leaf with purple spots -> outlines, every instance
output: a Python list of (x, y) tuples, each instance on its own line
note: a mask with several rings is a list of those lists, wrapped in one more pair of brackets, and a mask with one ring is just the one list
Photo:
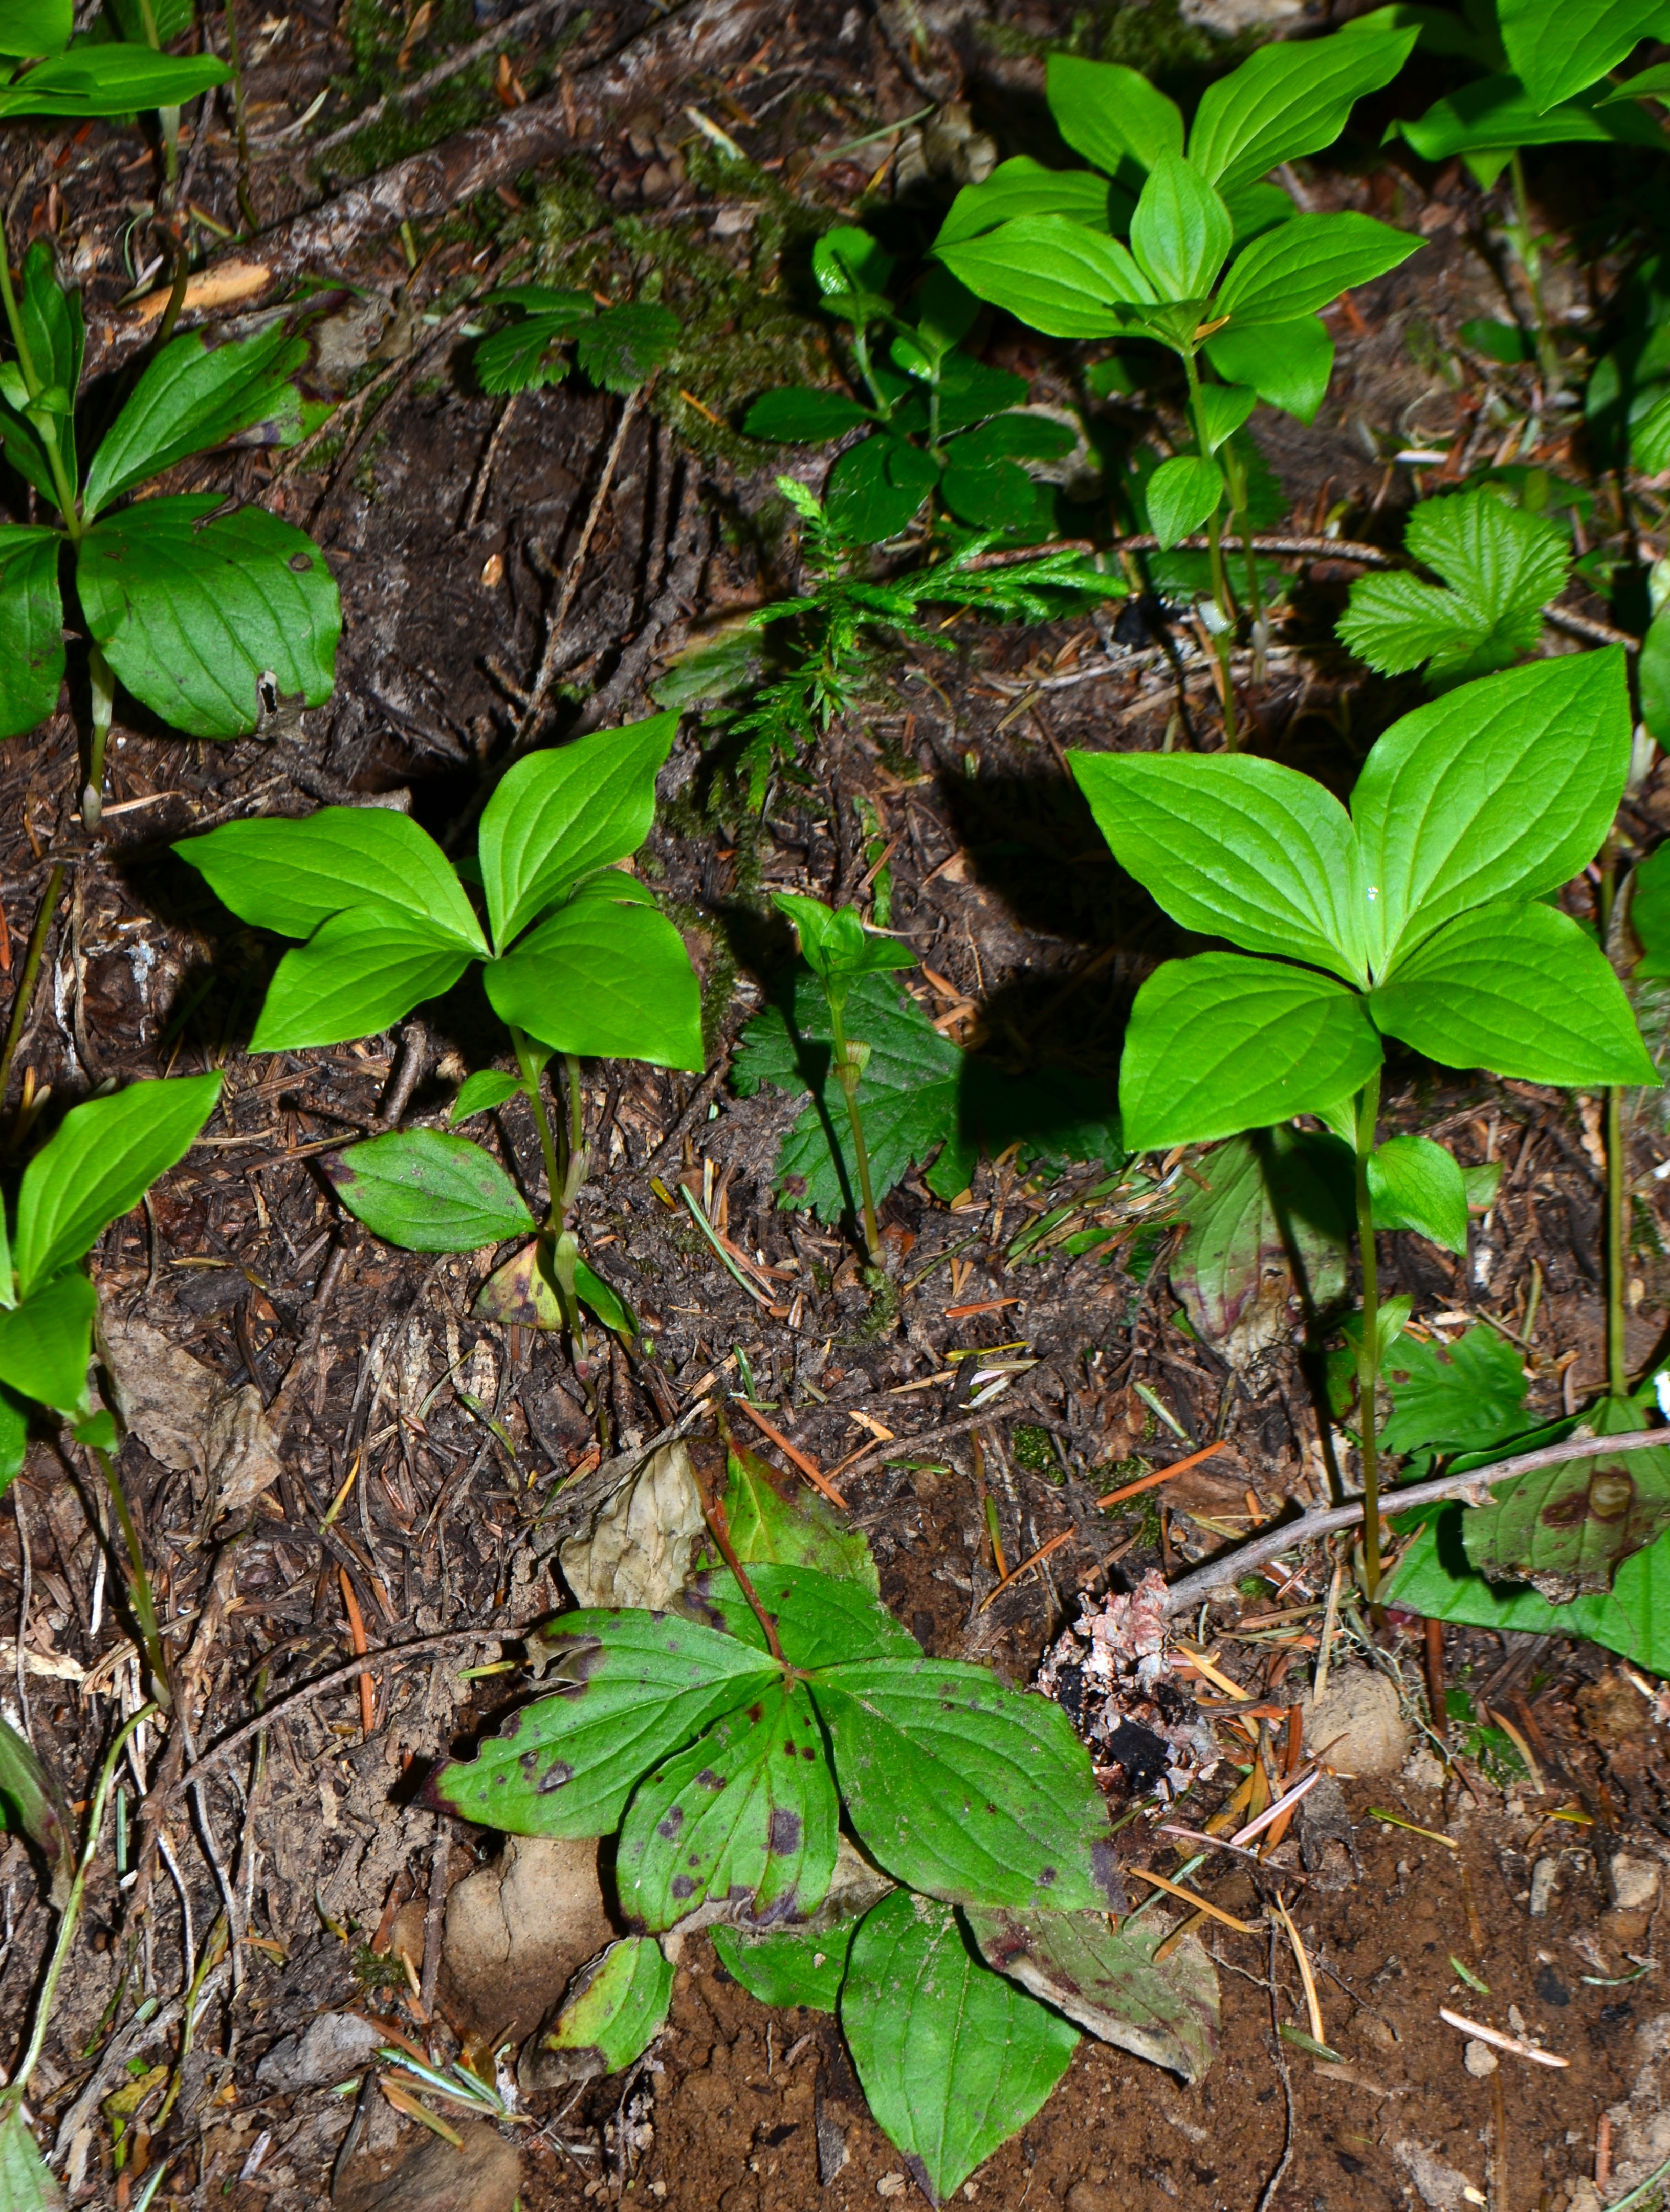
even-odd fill
[(726, 1904), (743, 1924), (769, 1926), (807, 1913), (823, 1900), (833, 1874), (836, 1852), (837, 1806), (821, 1729), (805, 1686), (778, 1684), (762, 1690), (749, 1705), (729, 1713), (695, 1743), (671, 1759), (641, 1784), (622, 1826), (616, 1875), (622, 1908), (631, 1923), (652, 1931), (670, 1928), (707, 1903)]

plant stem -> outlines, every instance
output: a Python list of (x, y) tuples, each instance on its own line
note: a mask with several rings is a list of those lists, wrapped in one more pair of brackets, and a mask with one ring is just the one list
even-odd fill
[(866, 1257), (872, 1267), (879, 1264), (880, 1238), (868, 1153), (857, 1096), (865, 1061), (854, 1058), (845, 1033), (842, 1006), (834, 992), (827, 992), (835, 1051), (835, 1071), (845, 1097), (860, 1189)]
[(1541, 255), (1532, 227), (1527, 191), (1521, 153), (1516, 150), (1511, 156), (1510, 167), (1515, 211), (1515, 222), (1508, 227), (1507, 235), (1523, 274), (1533, 310), (1538, 359), (1545, 404), (1558, 395), (1564, 382), (1564, 368), (1547, 321), (1541, 283)]
[(247, 234), (253, 235), (258, 228), (250, 196), (251, 170), (246, 124), (244, 76), (240, 40), (235, 18), (235, 0), (224, 0), (224, 16), (229, 64), (232, 72), (236, 141), (239, 153), (236, 200)]
[(153, 1594), (138, 1536), (115, 1466), (108, 1453), (97, 1445), (89, 1447), (111, 1495), (128, 1555), (131, 1580), (131, 1594), (152, 1677), (155, 1703), (165, 1711), (172, 1710), (172, 1690), (155, 1612)]
[(727, 1518), (722, 1501), (709, 1504), (704, 1498), (702, 1504), (703, 1515), (722, 1557), (760, 1624), (773, 1658), (780, 1665), (786, 1663), (774, 1623), (764, 1607), (737, 1556), (730, 1539)]
[(52, 866), (29, 939), (0, 1054), (0, 1102), (3, 1101), (11, 1066), (24, 1029), (38, 981), (47, 937), (63, 886), (64, 870), (62, 863)]
[[(1238, 612), (1229, 582), (1221, 543), (1222, 499), (1207, 522), (1209, 558), (1214, 598), (1222, 628), (1214, 635), (1213, 644), (1220, 671), (1225, 750), (1237, 750), (1237, 732), (1232, 679), (1233, 639)], [(1201, 398), (1202, 386), (1193, 350), (1185, 349), (1183, 356), (1188, 386), (1190, 415), (1193, 422), (1200, 456), (1204, 460), (1212, 459)]]
[(564, 1072), (568, 1099), (568, 1158), (562, 1196), (563, 1213), (574, 1202), (587, 1172), (589, 1158), (585, 1140), (585, 1109), (580, 1056), (573, 1054), (564, 1054)]
[[(1612, 1085), (1603, 1092), (1606, 1166), (1606, 1343), (1609, 1396), (1619, 1399), (1628, 1396), (1624, 1294), (1626, 1239), (1625, 1160), (1622, 1131), (1622, 1089)], [(1616, 838), (1610, 832), (1601, 853), (1596, 914), (1602, 951), (1608, 947), (1618, 883)]]
[(106, 748), (113, 714), (114, 676), (100, 647), (88, 642), (88, 671), (92, 714), (87, 781), (82, 795), (81, 810), (84, 827), (90, 831), (98, 829), (102, 816), (102, 792)]
[(548, 1179), (548, 1231), (556, 1234), (563, 1227), (563, 1178), (559, 1165), (554, 1132), (543, 1093), (540, 1069), (525, 1032), (512, 1025), (509, 1031), (541, 1144)]
[(155, 1714), (156, 1705), (148, 1703), (123, 1724), (106, 1756), (89, 1809), (81, 1857), (62, 1915), (53, 1951), (36, 2001), (29, 2042), (7, 2087), (0, 2092), (0, 2120), (7, 2119), (23, 2100), (31, 2073), (40, 2057), (56, 1993), (79, 1922), (87, 1877), (94, 1857), (116, 1765), (130, 1737), (139, 1726)]
[(1358, 1360), (1358, 1418), (1363, 1490), (1364, 1582), (1369, 1605), (1375, 1603), (1381, 1571), (1377, 1440), (1379, 1364), (1377, 1255), (1367, 1168), (1374, 1147), (1382, 1079), (1378, 1070), (1358, 1095), (1356, 1108), (1355, 1180), (1363, 1284), (1363, 1318)]

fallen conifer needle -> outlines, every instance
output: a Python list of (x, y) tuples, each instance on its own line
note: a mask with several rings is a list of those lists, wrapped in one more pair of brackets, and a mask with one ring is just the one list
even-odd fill
[(1562, 2069), (1569, 2067), (1570, 2061), (1564, 2057), (1538, 2049), (1521, 2039), (1443, 2008), (1440, 2008), (1440, 2017), (1448, 2024), (1464, 2034), (1480, 2039), (1497, 2048), (1546, 2067)]
[(1230, 1928), (1245, 1934), (1256, 1932), (1254, 1925), (1239, 1919), (1180, 1884), (1145, 1869), (1127, 1867), (1124, 1871), (1153, 1885)]
[(1427, 1829), (1383, 1809), (1371, 1807), (1368, 1809), (1369, 1816), (1384, 1824), (1390, 1825), (1419, 1835), (1454, 1851), (1460, 1848), (1456, 1841), (1441, 1833)]

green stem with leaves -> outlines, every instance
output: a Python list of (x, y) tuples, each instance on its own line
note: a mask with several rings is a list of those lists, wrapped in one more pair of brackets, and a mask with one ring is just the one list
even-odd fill
[(566, 1215), (584, 1178), (586, 1159), (583, 1139), (583, 1096), (580, 1085), (580, 1062), (573, 1054), (565, 1056), (570, 1103), (566, 1161), (560, 1156), (556, 1135), (544, 1093), (542, 1078), (544, 1061), (525, 1031), (512, 1025), (510, 1034), (542, 1148), (548, 1180), (548, 1218), (544, 1234), (551, 1243), (552, 1271), (566, 1328), (584, 1345), (574, 1283), (575, 1243), (566, 1226)]
[(1358, 1407), (1359, 1449), (1363, 1477), (1365, 1593), (1371, 1605), (1376, 1601), (1381, 1572), (1378, 1446), (1378, 1385), (1381, 1354), (1376, 1243), (1367, 1167), (1374, 1149), (1381, 1091), (1381, 1077), (1378, 1070), (1357, 1097), (1355, 1130), (1355, 1186), (1363, 1284), (1363, 1315), (1358, 1354)]
[[(1616, 1400), (1627, 1397), (1629, 1390), (1625, 1324), (1626, 1205), (1625, 1158), (1622, 1128), (1622, 1090), (1612, 1085), (1604, 1091), (1604, 1139), (1606, 1162), (1606, 1343), (1608, 1395)], [(1600, 877), (1595, 909), (1603, 951), (1608, 945), (1617, 890), (1617, 846), (1610, 834), (1600, 857)]]
[(88, 1811), (82, 1853), (61, 1918), (52, 1954), (36, 1999), (29, 2042), (8, 2085), (0, 2090), (0, 2123), (8, 2119), (23, 2100), (32, 2071), (40, 2057), (57, 1990), (80, 1919), (87, 1878), (94, 1858), (116, 1766), (127, 1741), (139, 1726), (155, 1716), (158, 1707), (148, 1703), (123, 1724), (106, 1753)]
[(138, 1534), (113, 1461), (104, 1449), (96, 1445), (90, 1447), (110, 1494), (122, 1534), (129, 1561), (131, 1596), (153, 1683), (154, 1702), (165, 1710), (172, 1709), (172, 1689), (155, 1605), (154, 1595)]
[[(1238, 611), (1230, 584), (1222, 548), (1222, 501), (1208, 519), (1207, 528), (1210, 566), (1214, 598), (1220, 626), (1213, 636), (1213, 647), (1219, 665), (1225, 750), (1237, 750), (1238, 739), (1232, 673), (1233, 641)], [(1212, 458), (1201, 397), (1202, 388), (1195, 353), (1189, 349), (1183, 355), (1188, 385), (1190, 410), (1202, 459)]]
[(881, 1242), (868, 1152), (857, 1094), (869, 1054), (867, 1047), (852, 1044), (847, 1038), (844, 1023), (845, 988), (838, 992), (826, 984), (834, 1048), (834, 1070), (845, 1097), (860, 1191), (866, 1257), (872, 1267), (880, 1265)]
[(1541, 252), (1533, 225), (1522, 155), (1515, 150), (1509, 164), (1515, 204), (1515, 220), (1506, 227), (1506, 234), (1523, 275), (1533, 307), (1538, 359), (1545, 403), (1556, 397), (1563, 387), (1564, 371), (1547, 318), (1541, 282)]

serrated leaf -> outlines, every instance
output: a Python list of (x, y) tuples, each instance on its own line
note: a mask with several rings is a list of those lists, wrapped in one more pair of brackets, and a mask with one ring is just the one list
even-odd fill
[[(1029, 216), (1060, 214), (1090, 228), (1109, 232), (1125, 228), (1133, 205), (1131, 197), (1106, 176), (1081, 170), (1048, 170), (1027, 155), (1017, 155), (1003, 162), (984, 181), (963, 185), (944, 218), (935, 242), (939, 248), (985, 234), (1005, 222)], [(1051, 56), (1049, 67), (1065, 58)]]
[(575, 322), (567, 317), (532, 314), (495, 331), (478, 343), (471, 363), (481, 387), (489, 394), (501, 395), (548, 388), (566, 380), (573, 364), (568, 355), (557, 349), (574, 336)]
[(900, 1892), (875, 1906), (859, 1924), (839, 2003), (841, 2026), (872, 2116), (902, 2153), (932, 2205), (938, 2205), (955, 2193), (983, 2161), (1040, 2110), (1066, 2070), (1078, 2041), (1078, 2030), (979, 1960), (955, 1911)]
[(615, 1864), (621, 1905), (629, 1924), (655, 1931), (670, 1928), (708, 1901), (728, 1905), (735, 1917), (760, 1927), (809, 1914), (823, 1900), (835, 1867), (838, 1808), (820, 1728), (805, 1684), (780, 1682), (767, 1686), (749, 1705), (721, 1717), (710, 1730), (639, 1784), (622, 1827)]
[(689, 1619), (628, 1609), (568, 1613), (540, 1632), (540, 1650), (568, 1686), (523, 1708), (469, 1760), (446, 1761), (425, 1790), (428, 1802), (504, 1832), (564, 1838), (608, 1834), (617, 1828), (633, 1790), (644, 1773), (711, 1724), (720, 1715), (746, 1703), (780, 1676), (775, 1664), (760, 1650)]
[(1048, 335), (1077, 339), (1112, 336), (1122, 326), (1121, 307), (1152, 304), (1152, 290), (1126, 247), (1062, 216), (1042, 216), (1015, 219), (980, 237), (935, 250), (937, 256), (972, 292)]
[(607, 309), (575, 330), (575, 356), (580, 367), (592, 381), (616, 393), (625, 394), (643, 383), (670, 360), (678, 346), (682, 329), (677, 318), (669, 308), (648, 302), (631, 302)]
[(1128, 159), (1150, 170), (1163, 155), (1182, 154), (1185, 128), (1180, 110), (1144, 74), (1121, 64), (1096, 62), (1057, 51), (1046, 59), (1046, 88), (1049, 108), (1064, 141), (1111, 176)]
[(276, 970), (250, 1042), (253, 1051), (281, 1051), (325, 1046), (380, 1033), (403, 1018), (418, 1005), (450, 989), (470, 963), (471, 955), (432, 925), (375, 908), (357, 908), (334, 915), (319, 926), (306, 945), (286, 953)]
[(1357, 100), (1389, 83), (1398, 73), (1419, 33), (1413, 26), (1380, 31), (1357, 27), (1348, 34), (1263, 46), (1203, 94), (1188, 137), (1188, 158), (1224, 191), (1266, 173), (1281, 164), (1330, 145), (1338, 138)]
[(58, 574), (64, 541), (57, 532), (42, 528), (0, 526), (0, 737), (20, 735), (33, 729), (56, 709), (64, 671), (62, 595)]
[(764, 1461), (732, 1438), (729, 1441), (725, 1507), (732, 1549), (744, 1565), (770, 1564), (810, 1568), (835, 1580), (852, 1582), (876, 1599), (879, 1596), (878, 1571), (866, 1537), (861, 1529), (843, 1524), (826, 1501), (814, 1492), (787, 1500), (780, 1494)]
[(1448, 1151), (1430, 1139), (1406, 1134), (1389, 1139), (1370, 1153), (1366, 1170), (1376, 1229), (1412, 1231), (1464, 1257), (1467, 1249), (1468, 1205), (1462, 1170)]
[(1398, 1455), (1433, 1449), (1448, 1451), (1491, 1449), (1521, 1433), (1526, 1426), (1524, 1356), (1490, 1327), (1479, 1322), (1445, 1345), (1401, 1334), (1384, 1368), (1384, 1383), (1394, 1410), (1379, 1435), (1382, 1450)]
[(1162, 301), (1204, 299), (1230, 253), (1234, 229), (1228, 208), (1199, 170), (1179, 154), (1164, 154), (1154, 163), (1145, 181), (1130, 226), (1130, 246), (1135, 258)]
[(375, 1234), (408, 1250), (469, 1252), (533, 1231), (534, 1218), (506, 1171), (480, 1146), (464, 1138), (426, 1128), (387, 1133), (327, 1157), (327, 1174), (343, 1205)]
[(97, 1299), (93, 1285), (84, 1273), (72, 1268), (47, 1279), (12, 1310), (0, 1313), (0, 1380), (27, 1398), (64, 1415), (84, 1413), (89, 1407), (88, 1370)]
[(326, 807), (298, 819), (271, 817), (240, 821), (174, 844), (173, 852), (202, 873), (222, 903), (246, 922), (293, 938), (307, 938), (323, 922), (349, 908), (379, 909), (397, 919), (429, 924), (432, 936), (452, 941), (479, 956), (488, 949), (453, 866), (430, 836), (403, 812), (380, 807)]
[(57, 2181), (49, 2170), (20, 2107), (14, 2107), (0, 2122), (0, 2202), (11, 2212), (64, 2212), (64, 2199)]
[(1403, 672), (1430, 659), (1429, 681), (1448, 684), (1499, 667), (1533, 648), (1540, 634), (1543, 605), (1563, 590), (1571, 564), (1568, 542), (1554, 525), (1483, 490), (1423, 502), (1413, 510), (1405, 535), (1407, 550), (1442, 575), (1452, 588), (1442, 592), (1403, 574), (1363, 578), (1352, 586), (1350, 608), (1338, 627), (1343, 642), (1381, 672)]
[(1213, 368), (1230, 382), (1252, 386), (1260, 398), (1308, 423), (1313, 420), (1327, 390), (1334, 356), (1333, 338), (1317, 317), (1310, 315), (1294, 320), (1263, 325), (1244, 331), (1232, 325), (1207, 339), (1205, 349)]
[(20, 1293), (24, 1297), (88, 1251), (104, 1229), (137, 1205), (149, 1185), (184, 1157), (215, 1107), (222, 1079), (216, 1074), (132, 1084), (120, 1092), (74, 1107), (25, 1170), (19, 1193), (13, 1249)]
[(1401, 264), (1425, 242), (1358, 213), (1329, 214), (1303, 214), (1251, 241), (1232, 264), (1212, 302), (1213, 315), (1230, 315), (1233, 325), (1247, 328), (1284, 325), (1324, 307), (1347, 289), (1372, 281)]
[[(1344, 1288), (1345, 1256), (1354, 1226), (1351, 1155), (1338, 1139), (1303, 1135), (1284, 1126), (1231, 1139), (1204, 1155), (1194, 1170), (1207, 1188), (1192, 1187), (1184, 1206), (1188, 1227), (1169, 1272), (1197, 1333), (1238, 1368), (1293, 1334), (1292, 1300), (1301, 1294), (1313, 1308), (1325, 1308)], [(1294, 1277), (1295, 1259), (1303, 1272), (1303, 1291)]]
[(842, 393), (820, 388), (789, 387), (768, 392), (751, 403), (742, 428), (747, 436), (780, 442), (823, 443), (876, 418), (872, 410)]
[(725, 1970), (757, 2000), (774, 2007), (800, 2007), (835, 2014), (858, 1920), (851, 1918), (821, 1934), (785, 1930), (753, 1937), (732, 1928), (717, 1925), (709, 1933)]
[(0, 92), (0, 117), (54, 115), (78, 118), (122, 117), (139, 110), (183, 106), (194, 96), (228, 80), (231, 71), (211, 56), (170, 57), (136, 45), (82, 45), (45, 61)]
[(1367, 982), (1362, 872), (1352, 823), (1343, 805), (1317, 781), (1283, 765), (1244, 755), (1074, 754), (1068, 764), (1116, 859), (1185, 929), (1225, 938), (1246, 951), (1311, 962), (1349, 981)]
[(519, 761), (506, 773), (483, 811), (478, 836), (482, 880), (495, 948), (502, 952), (544, 908), (588, 874), (636, 853), (654, 823), (656, 780), (677, 735), (679, 715), (671, 710), (624, 727), (598, 732)]
[[(54, 1902), (62, 1909), (75, 1869), (77, 1841), (68, 1802), (55, 1774), (43, 1763), (27, 1740), (0, 1718), (0, 1829), (25, 1835), (35, 1844), (52, 1873)], [(0, 2204), (12, 2202), (0, 2192)]]
[(1381, 1064), (1382, 1048), (1361, 996), (1333, 979), (1311, 971), (1233, 954), (1205, 954), (1164, 963), (1139, 990), (1126, 1034), (1120, 1072), (1120, 1112), (1126, 1142), (1138, 1151), (1227, 1136), (1330, 1107), (1356, 1092)]
[(1169, 1929), (1164, 1917), (1151, 1914), (1124, 1928), (1110, 1927), (1105, 1915), (1095, 1912), (970, 1911), (966, 1915), (969, 1929), (988, 1964), (1098, 2038), (1177, 2074), (1187, 2084), (1203, 2079), (1216, 2053), (1220, 2018), (1217, 1970), (1197, 1937), (1185, 1937), (1162, 1966), (1152, 1956)]
[(449, 1119), (455, 1123), (487, 1111), (493, 1111), (525, 1090), (521, 1077), (495, 1070), (483, 1070), (471, 1075), (461, 1085), (450, 1109)]
[(540, 2049), (565, 2055), (565, 2078), (579, 2081), (620, 2072), (635, 2062), (648, 2046), (665, 2022), (672, 1993), (674, 1968), (653, 1939), (632, 1936), (612, 1944), (574, 1979), (552, 2029), (540, 2039)]
[(1163, 548), (1169, 549), (1183, 538), (1198, 532), (1218, 508), (1225, 491), (1223, 474), (1215, 462), (1200, 455), (1185, 455), (1166, 460), (1152, 473), (1145, 489), (1150, 523)]
[(606, 869), (581, 884), (566, 905), (527, 932), (504, 957), (487, 963), (482, 974), (488, 998), (501, 1018), (556, 1051), (586, 1056), (629, 1058), (681, 1069), (700, 1070), (703, 1064), (700, 988), (681, 934), (671, 921), (640, 900), (631, 879)]
[(1384, 978), (1424, 939), (1453, 917), (1507, 896), (1529, 900), (1566, 882), (1592, 860), (1611, 826), (1629, 764), (1631, 724), (1621, 649), (1608, 649), (1540, 662), (1481, 680), (1401, 718), (1376, 742), (1359, 776), (1350, 803), (1363, 851), (1370, 964)]
[(200, 331), (177, 337), (148, 365), (94, 454), (88, 475), (82, 505), (89, 521), (123, 493), (193, 453), (209, 451), (259, 425), (271, 431), (265, 442), (288, 442), (301, 432), (301, 398), (290, 378), (308, 356), (307, 340), (291, 336), (282, 324), (237, 342), (210, 346)]
[(1572, 918), (1547, 906), (1500, 902), (1460, 915), (1400, 963), (1394, 980), (1375, 988), (1368, 1000), (1377, 1027), (1443, 1065), (1558, 1085), (1655, 1085), (1659, 1081), (1625, 995), (1606, 958)]
[(1060, 1708), (1041, 1696), (1011, 1690), (983, 1668), (919, 1658), (879, 1659), (833, 1667), (813, 1678), (812, 1695), (833, 1744), (836, 1773), (848, 1820), (869, 1854), (898, 1881), (951, 1903), (1107, 1910), (1118, 1881), (1105, 1809), (1085, 1752)]
[(103, 520), (84, 536), (76, 554), (77, 590), (91, 635), (128, 690), (173, 726), (200, 738), (224, 738), (251, 734), (262, 719), (262, 681), (281, 698), (318, 707), (331, 695), (342, 618), (337, 588), (322, 553), (303, 532), (252, 506), (210, 520), (224, 501), (213, 493), (150, 498)]
[[(1549, 1602), (1564, 1606), (1582, 1595), (1610, 1590), (1621, 1564), (1670, 1529), (1670, 1448), (1568, 1462), (1531, 1473), (1495, 1487), (1489, 1504), (1467, 1510), (1462, 1519), (1462, 1535), (1469, 1564), (1491, 1578), (1527, 1581)], [(1631, 1433), (1642, 1425), (1643, 1415), (1632, 1400), (1606, 1397), (1588, 1416), (1594, 1435)]]
[(825, 488), (825, 515), (830, 528), (859, 544), (877, 544), (903, 532), (939, 480), (940, 467), (937, 459), (885, 430), (878, 430), (840, 456), (830, 471)]
[[(920, 1657), (920, 1647), (859, 1580), (832, 1577), (809, 1566), (762, 1559), (748, 1571), (755, 1593), (771, 1617), (787, 1664), (804, 1669), (826, 1668), (884, 1656)], [(692, 1577), (680, 1602), (682, 1610), (761, 1652), (766, 1649), (765, 1638), (756, 1614), (728, 1569), (718, 1568)]]
[(1641, 40), (1662, 36), (1665, 15), (1661, 0), (1498, 0), (1498, 22), (1509, 66), (1520, 78), (1538, 110), (1545, 112), (1588, 88), (1624, 61)]

